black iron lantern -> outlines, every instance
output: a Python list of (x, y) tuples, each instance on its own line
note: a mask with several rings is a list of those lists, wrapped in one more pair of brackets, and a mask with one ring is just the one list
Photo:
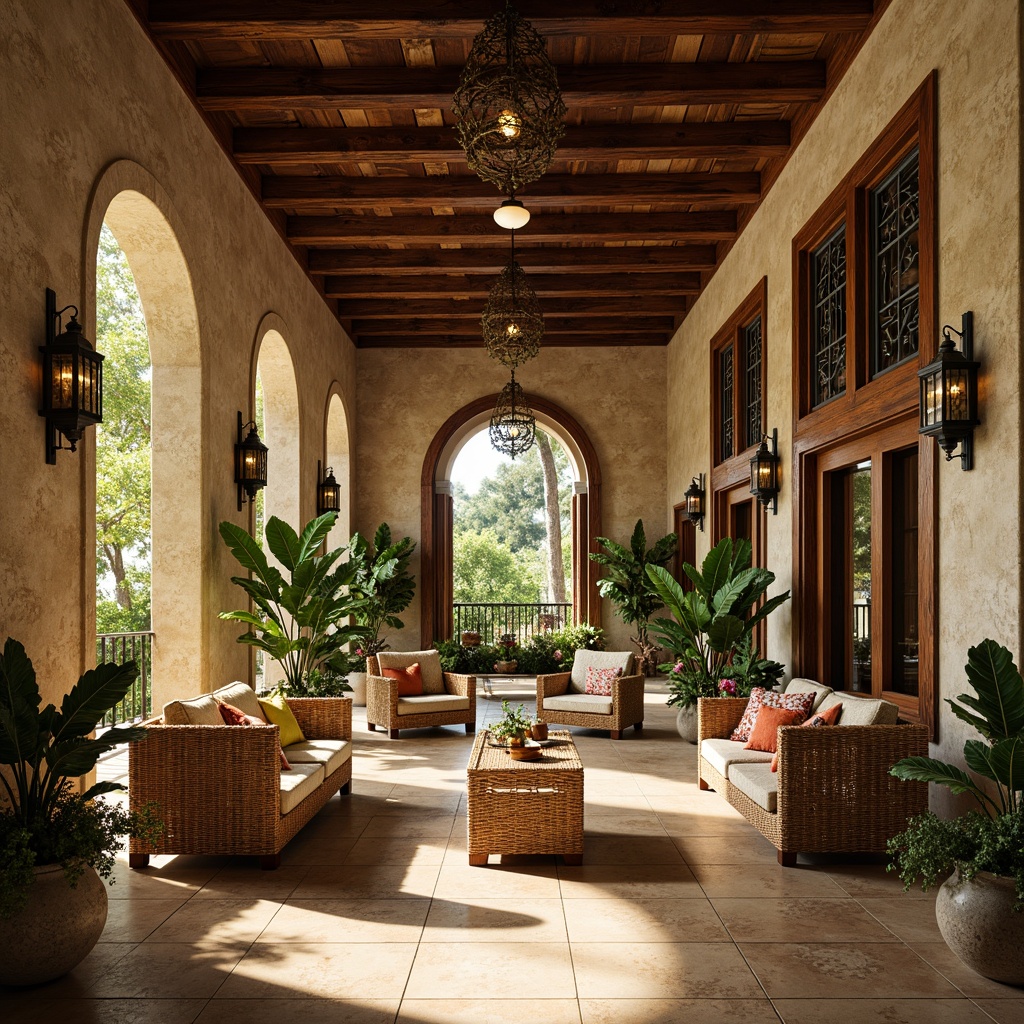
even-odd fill
[(705, 507), (705, 475), (700, 473), (697, 477), (693, 477), (690, 484), (684, 493), (684, 512), (688, 520), (693, 523), (702, 533), (704, 529)]
[[(45, 419), (46, 463), (56, 464), (56, 450), (76, 450), (86, 428), (102, 422), (102, 364), (104, 356), (96, 351), (84, 335), (77, 319), (78, 309), (73, 304), (56, 310), (56, 293), (51, 289), (46, 289), (46, 346), (39, 348), (43, 356), (42, 403), (40, 413)], [(62, 313), (72, 310), (66, 329), (59, 332)], [(61, 436), (69, 443), (65, 446), (61, 441)]]
[(544, 333), (544, 320), (536, 294), (523, 270), (515, 258), (515, 231), (512, 235), (510, 260), (491, 289), (481, 317), (482, 334), (488, 354), (512, 369), (537, 356)]
[(493, 449), (509, 456), (513, 459), (531, 448), (535, 439), (536, 422), (521, 387), (515, 379), (513, 370), (510, 382), (502, 389), (489, 425), (489, 435)]
[[(238, 490), (238, 510), (241, 511), (246, 495), (251, 503), (254, 499), (258, 491), (267, 485), (267, 460), (268, 448), (260, 439), (255, 422), (243, 423), (242, 413), (238, 411), (238, 440), (235, 446), (235, 480)], [(248, 434), (242, 434), (248, 429)]]
[(322, 464), (318, 459), (317, 510), (317, 516), (340, 512), (341, 488), (334, 476), (332, 467), (327, 467), (325, 475), (322, 469)]
[(755, 455), (750, 459), (750, 474), (751, 480), (750, 491), (761, 503), (766, 508), (771, 507), (772, 515), (777, 515), (777, 499), (779, 491), (779, 480), (778, 473), (780, 461), (777, 449), (777, 429), (773, 429), (771, 436), (771, 449), (768, 445), (769, 435), (764, 435)]
[[(943, 338), (934, 361), (919, 371), (920, 389), (920, 434), (934, 436), (946, 456), (946, 461), (951, 461), (959, 444), (962, 471), (973, 469), (973, 432), (978, 423), (978, 362), (973, 360), (973, 312), (963, 313), (961, 332), (948, 325), (942, 328)], [(953, 334), (961, 338), (961, 350), (957, 349)]]

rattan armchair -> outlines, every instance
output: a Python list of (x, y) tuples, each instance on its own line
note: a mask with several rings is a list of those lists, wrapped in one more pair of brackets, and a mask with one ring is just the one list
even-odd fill
[[(367, 723), (369, 731), (375, 731), (378, 726), (388, 730), (391, 739), (398, 738), (400, 729), (405, 729), (464, 724), (467, 735), (475, 732), (476, 714), (476, 676), (442, 672), (438, 651), (431, 650), (415, 652), (382, 652), (367, 659)], [(415, 663), (420, 664), (423, 683), (423, 696), (399, 697), (399, 680), (382, 676), (385, 668), (406, 668)]]
[[(565, 725), (609, 731), (612, 739), (621, 739), (623, 731), (631, 725), (637, 733), (642, 732), (644, 713), (644, 675), (631, 673), (634, 658), (631, 652), (603, 652), (580, 650), (575, 655), (572, 671), (539, 676), (537, 680), (537, 718), (552, 724)], [(603, 698), (585, 693), (586, 671), (589, 666), (620, 669), (622, 674), (613, 680), (611, 698)]]

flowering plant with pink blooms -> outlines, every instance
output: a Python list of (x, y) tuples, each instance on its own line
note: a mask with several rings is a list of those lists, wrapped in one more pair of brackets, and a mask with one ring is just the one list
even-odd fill
[(561, 663), (563, 659), (563, 654), (561, 650), (557, 649), (553, 651), (552, 656), (557, 663)]
[(719, 681), (718, 687), (722, 696), (734, 697), (737, 696), (737, 685), (735, 680), (726, 678)]

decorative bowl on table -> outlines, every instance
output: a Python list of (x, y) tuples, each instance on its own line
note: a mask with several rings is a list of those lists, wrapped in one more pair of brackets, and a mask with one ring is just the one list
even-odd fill
[(508, 747), (509, 753), (513, 760), (528, 761), (540, 759), (543, 755), (543, 750), (539, 745), (529, 744), (529, 745), (517, 747)]

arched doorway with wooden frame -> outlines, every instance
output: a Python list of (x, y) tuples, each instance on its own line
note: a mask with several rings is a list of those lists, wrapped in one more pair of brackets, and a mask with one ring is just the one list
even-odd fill
[[(421, 644), (429, 648), (435, 640), (451, 638), (453, 627), (453, 497), (450, 473), (454, 462), (465, 443), (487, 425), (499, 396), (495, 393), (477, 399), (448, 417), (427, 448), (421, 476)], [(556, 438), (566, 452), (575, 475), (571, 510), (573, 623), (601, 624), (601, 599), (597, 589), (599, 567), (588, 558), (590, 553), (598, 550), (595, 538), (601, 534), (601, 474), (598, 456), (584, 429), (566, 410), (538, 395), (526, 396), (539, 425)]]

